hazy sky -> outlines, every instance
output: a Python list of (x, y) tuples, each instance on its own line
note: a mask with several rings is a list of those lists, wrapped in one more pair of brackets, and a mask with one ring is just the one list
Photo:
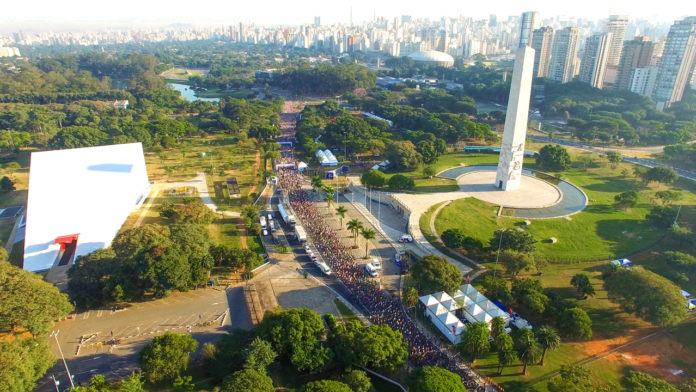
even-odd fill
[[(696, 15), (696, 0), (500, 0), (492, 2), (483, 0), (423, 0), (419, 1), (407, 0), (324, 0), (294, 1), (272, 0), (198, 0), (130, 0), (108, 1), (80, 0), (9, 0), (4, 2), (0, 20), (14, 25), (23, 21), (48, 21), (62, 23), (80, 21), (163, 22), (201, 23), (212, 22), (254, 22), (258, 24), (292, 24), (311, 23), (314, 16), (321, 16), (323, 23), (348, 22), (351, 5), (353, 12), (353, 21), (358, 22), (371, 19), (373, 15), (388, 17), (403, 15), (434, 18), (462, 15), (485, 18), (490, 14), (496, 14), (500, 17), (519, 14), (524, 11), (538, 11), (542, 18), (558, 15), (600, 19), (612, 14), (626, 14), (633, 18), (651, 19), (662, 22), (669, 22), (687, 15)], [(35, 22), (26, 24), (27, 29), (40, 27)]]

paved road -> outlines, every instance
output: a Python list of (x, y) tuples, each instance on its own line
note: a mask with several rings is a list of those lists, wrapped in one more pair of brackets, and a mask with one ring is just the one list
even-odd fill
[[(200, 289), (184, 293), (175, 292), (170, 297), (158, 300), (136, 303), (124, 310), (115, 311), (108, 309), (92, 310), (77, 314), (74, 320), (60, 321), (53, 329), (58, 332), (58, 339), (70, 370), (75, 376), (78, 383), (86, 383), (95, 374), (103, 374), (110, 379), (119, 379), (129, 374), (136, 368), (139, 351), (154, 337), (168, 331), (186, 333), (189, 325), (192, 335), (201, 344), (217, 340), (219, 336), (230, 328), (251, 328), (251, 322), (241, 286), (236, 286), (226, 290), (224, 287)], [(58, 360), (54, 366), (39, 383), (35, 391), (46, 392), (55, 390), (51, 377), (53, 373), (64, 387), (69, 384), (62, 361)], [(60, 358), (55, 339), (51, 338), (50, 342), (55, 355)], [(113, 339), (120, 339), (120, 343), (113, 346), (108, 343)], [(81, 338), (86, 339), (94, 335), (91, 339), (80, 344)]]

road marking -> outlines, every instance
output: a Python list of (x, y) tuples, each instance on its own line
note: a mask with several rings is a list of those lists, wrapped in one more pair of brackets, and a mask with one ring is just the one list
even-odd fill
[(98, 310), (96, 313), (96, 317), (101, 317), (103, 312), (102, 310)]

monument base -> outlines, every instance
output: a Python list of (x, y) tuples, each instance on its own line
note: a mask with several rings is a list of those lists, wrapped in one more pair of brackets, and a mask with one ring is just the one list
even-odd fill
[(464, 174), (457, 179), (460, 190), (479, 200), (493, 204), (513, 208), (541, 208), (553, 206), (562, 200), (562, 192), (554, 185), (530, 175), (523, 174), (520, 179), (520, 185), (518, 189), (505, 191), (497, 187), (495, 183), (496, 171), (488, 170), (482, 170)]

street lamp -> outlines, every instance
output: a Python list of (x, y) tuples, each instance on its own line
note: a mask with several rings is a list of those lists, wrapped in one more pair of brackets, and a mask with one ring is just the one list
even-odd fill
[(57, 336), (60, 331), (61, 330), (56, 330), (58, 331), (54, 331), (49, 335), (53, 337), (54, 337), (60, 353), (67, 374), (71, 385), (71, 389), (75, 387), (73, 379), (73, 377), (70, 373), (70, 372), (59, 342), (57, 338)]
[(494, 273), (493, 277), (495, 278), (496, 276), (498, 263), (500, 252), (500, 251), (502, 244), (503, 233), (505, 230), (503, 227), (500, 231), (500, 235), (499, 246), (497, 252), (495, 264)]
[(56, 375), (52, 374), (52, 379), (54, 383), (55, 389), (56, 387), (56, 392), (60, 392), (59, 387), (60, 381), (56, 380), (55, 376)]

